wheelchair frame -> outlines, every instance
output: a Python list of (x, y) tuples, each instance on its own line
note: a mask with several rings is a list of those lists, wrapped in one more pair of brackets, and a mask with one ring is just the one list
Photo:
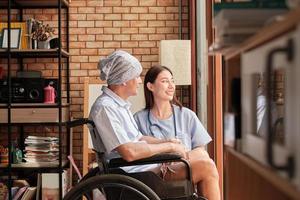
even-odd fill
[[(93, 199), (93, 190), (95, 193), (95, 189), (99, 189), (103, 193), (107, 194), (106, 198), (107, 200), (126, 199), (134, 200), (130, 197), (133, 193), (138, 196), (136, 200), (143, 199), (156, 200), (160, 199), (169, 200), (195, 200), (206, 199), (202, 197), (199, 197), (195, 192), (191, 174), (191, 168), (188, 161), (187, 161), (176, 154), (159, 154), (152, 157), (142, 159), (130, 162), (128, 162), (120, 157), (116, 158), (108, 158), (104, 152), (96, 152), (98, 167), (91, 170), (82, 178), (80, 182), (69, 191), (63, 199), (68, 200), (81, 199), (83, 195), (88, 199)], [(161, 192), (165, 187), (157, 189), (149, 187), (149, 183), (144, 183), (134, 177), (139, 177), (146, 175), (151, 178), (155, 178), (152, 172), (126, 173), (118, 168), (128, 166), (161, 163), (167, 163), (171, 162), (182, 162), (185, 164), (187, 171), (186, 185), (184, 185), (185, 193), (180, 196), (170, 198)], [(97, 138), (96, 137), (94, 129), (96, 128), (93, 121), (86, 118), (80, 118), (66, 123), (69, 128), (86, 124), (92, 127), (91, 137)], [(173, 181), (168, 182), (164, 182), (167, 188), (173, 190), (171, 188)], [(110, 197), (117, 194), (113, 191), (118, 191), (117, 197)], [(126, 194), (123, 194), (124, 189), (126, 189)], [(121, 188), (117, 190), (111, 188)], [(167, 184), (170, 184), (169, 188)]]

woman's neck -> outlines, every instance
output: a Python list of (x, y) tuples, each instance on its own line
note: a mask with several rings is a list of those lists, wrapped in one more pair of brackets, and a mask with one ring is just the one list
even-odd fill
[(172, 107), (170, 102), (168, 101), (156, 101), (154, 104), (153, 109), (152, 107), (151, 112), (156, 118), (161, 119), (165, 119), (169, 118), (172, 114)]

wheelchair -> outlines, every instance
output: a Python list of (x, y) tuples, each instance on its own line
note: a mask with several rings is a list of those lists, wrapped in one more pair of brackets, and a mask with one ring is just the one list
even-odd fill
[[(206, 198), (198, 196), (196, 192), (192, 181), (191, 170), (189, 163), (176, 154), (159, 154), (151, 157), (130, 162), (128, 162), (119, 156), (109, 156), (102, 152), (96, 151), (96, 155), (98, 166), (92, 169), (65, 195), (64, 200), (75, 200), (85, 198), (85, 199), (114, 200), (164, 200), (205, 200)], [(185, 180), (175, 181), (165, 181), (159, 176), (153, 172), (149, 171), (134, 173), (128, 173), (122, 170), (121, 167), (160, 163), (168, 163), (171, 162), (181, 162), (185, 164), (187, 171), (187, 177)], [(96, 128), (92, 120), (84, 118), (71, 121), (66, 124), (69, 128), (82, 125), (87, 124), (90, 130), (92, 140), (99, 140), (99, 137), (94, 130)]]

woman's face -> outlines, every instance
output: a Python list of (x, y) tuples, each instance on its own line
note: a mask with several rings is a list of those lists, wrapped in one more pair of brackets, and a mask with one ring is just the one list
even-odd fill
[(158, 99), (163, 100), (170, 101), (173, 99), (175, 91), (175, 85), (174, 80), (172, 75), (169, 71), (165, 70), (163, 70), (163, 71), (159, 73), (156, 79), (153, 84), (149, 82), (147, 85), (148, 89), (153, 93), (154, 99)]

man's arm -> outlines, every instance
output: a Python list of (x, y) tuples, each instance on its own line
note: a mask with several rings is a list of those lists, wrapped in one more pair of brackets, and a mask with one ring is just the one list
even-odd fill
[(122, 157), (124, 159), (129, 162), (132, 161), (144, 158), (147, 158), (160, 153), (175, 153), (181, 155), (184, 159), (186, 156), (186, 154), (184, 146), (180, 144), (171, 142), (167, 142), (155, 144), (151, 144), (144, 142), (128, 142), (130, 143), (123, 144), (117, 147), (116, 149), (118, 152)]
[(140, 141), (145, 141), (149, 144), (157, 144), (170, 142), (175, 143), (179, 143), (179, 144), (181, 143), (180, 140), (176, 139), (171, 139), (167, 140), (155, 138), (156, 137), (146, 136), (142, 136), (140, 139)]

